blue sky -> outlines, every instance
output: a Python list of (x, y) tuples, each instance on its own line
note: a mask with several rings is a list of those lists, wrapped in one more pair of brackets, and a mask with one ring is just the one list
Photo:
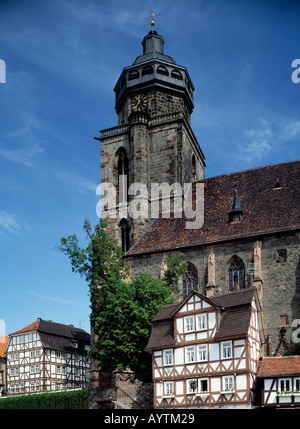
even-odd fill
[(187, 67), (195, 87), (192, 126), (207, 161), (206, 177), (277, 163), (299, 159), (300, 125), (300, 85), (292, 82), (292, 61), (300, 57), (300, 1), (194, 0), (121, 0), (2, 0), (0, 20), (0, 58), (6, 63), (6, 83), (0, 83), (0, 317), (0, 329), (8, 334), (29, 324), (38, 317), (89, 329), (89, 304), (88, 289), (84, 280), (72, 272), (68, 259), (56, 250), (60, 237), (77, 233), (83, 246), (87, 244), (81, 227), (87, 218), (93, 224), (97, 223), (96, 205), (99, 200), (95, 190), (100, 181), (100, 146), (94, 138), (99, 130), (117, 125), (113, 88), (123, 68), (131, 64), (142, 51), (141, 41), (150, 29), (149, 8), (158, 14), (155, 28), (165, 39), (165, 54), (172, 56), (177, 64)]

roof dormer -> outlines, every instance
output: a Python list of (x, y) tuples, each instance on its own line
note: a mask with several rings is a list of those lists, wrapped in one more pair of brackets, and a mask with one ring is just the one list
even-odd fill
[(240, 222), (242, 221), (243, 213), (240, 204), (237, 190), (235, 188), (234, 195), (234, 199), (232, 208), (229, 214), (230, 218), (230, 221), (234, 223)]

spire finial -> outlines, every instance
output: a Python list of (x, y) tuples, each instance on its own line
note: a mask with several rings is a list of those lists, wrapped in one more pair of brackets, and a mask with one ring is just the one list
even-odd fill
[(152, 28), (152, 31), (155, 24), (154, 19), (154, 18), (158, 16), (159, 15), (155, 14), (152, 10), (147, 11), (150, 13), (152, 18), (150, 24)]

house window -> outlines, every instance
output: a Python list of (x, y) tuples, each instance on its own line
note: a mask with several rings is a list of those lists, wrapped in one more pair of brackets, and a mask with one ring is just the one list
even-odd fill
[(241, 289), (245, 288), (244, 287), (244, 274), (245, 272), (244, 265), (240, 258), (236, 257), (233, 257), (231, 261), (228, 272), (228, 287), (229, 291), (233, 291)]
[(78, 348), (78, 343), (77, 342), (73, 342), (72, 344), (73, 348)]
[(234, 383), (233, 376), (226, 376), (224, 377), (223, 378), (223, 390), (232, 390), (234, 387)]
[(294, 390), (299, 391), (300, 391), (300, 378), (295, 378), (294, 381)]
[(174, 393), (173, 382), (171, 381), (169, 382), (165, 382), (164, 385), (164, 394), (167, 395), (172, 394)]
[(222, 359), (231, 358), (232, 356), (232, 345), (231, 341), (227, 342), (223, 342), (221, 345), (222, 349), (222, 355), (221, 353)]
[(203, 330), (207, 329), (206, 314), (202, 314), (197, 316), (198, 324), (198, 330)]
[(206, 361), (207, 359), (207, 345), (198, 345), (198, 361)]
[(173, 365), (173, 350), (164, 350), (163, 352), (164, 360), (164, 364), (165, 366), (169, 365)]
[(187, 380), (187, 392), (188, 394), (192, 394), (197, 393), (197, 389), (198, 385), (197, 379), (190, 379), (192, 380)]
[(194, 331), (194, 317), (192, 316), (190, 317), (186, 317), (185, 320), (185, 332)]
[(208, 379), (199, 379), (198, 382), (199, 386), (199, 390), (197, 391), (202, 392), (207, 392), (208, 390)]
[(194, 362), (195, 360), (195, 347), (193, 346), (188, 346), (190, 347), (186, 347), (186, 360), (187, 364), (189, 362)]
[(185, 277), (183, 280), (182, 284), (183, 298), (184, 298), (193, 290), (197, 290), (198, 280), (198, 275), (197, 270), (193, 264), (189, 263), (188, 265), (188, 269)]
[(289, 379), (279, 379), (279, 391), (290, 391), (292, 387), (291, 379), (287, 378)]

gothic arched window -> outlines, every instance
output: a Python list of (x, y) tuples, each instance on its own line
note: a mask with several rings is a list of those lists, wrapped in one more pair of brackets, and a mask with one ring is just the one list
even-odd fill
[(128, 198), (129, 176), (129, 162), (127, 153), (125, 149), (121, 148), (122, 149), (119, 149), (116, 155), (117, 157), (117, 161), (118, 181), (117, 186), (119, 199), (119, 203), (126, 202), (127, 202)]
[(192, 160), (192, 181), (195, 182), (197, 178), (196, 171), (196, 159), (194, 154), (193, 153)]
[(192, 291), (190, 290), (197, 290), (198, 282), (198, 275), (196, 267), (193, 264), (189, 263), (188, 265), (188, 269), (185, 277), (182, 282), (183, 299), (184, 298)]
[(244, 265), (241, 259), (235, 256), (231, 259), (228, 271), (228, 290), (231, 291), (240, 290), (238, 289), (243, 289), (245, 285), (245, 270)]
[(129, 242), (129, 225), (127, 220), (126, 219), (122, 219), (119, 224), (121, 235), (121, 244), (122, 250), (124, 253), (128, 251), (130, 247)]

